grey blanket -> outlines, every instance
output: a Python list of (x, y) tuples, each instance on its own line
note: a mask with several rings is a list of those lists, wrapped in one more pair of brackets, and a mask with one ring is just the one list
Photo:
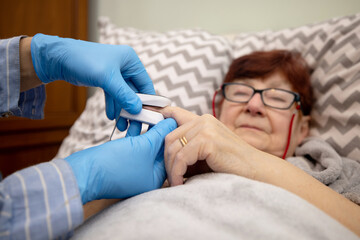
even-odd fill
[[(74, 239), (229, 239), (360, 239), (336, 221), (306, 201), (291, 193), (275, 186), (228, 174), (210, 173), (192, 177), (182, 186), (161, 189), (142, 194), (120, 202), (112, 206), (89, 220), (75, 232)], [(288, 158), (289, 162), (299, 167), (333, 189), (359, 204), (360, 200), (360, 164), (353, 160), (341, 157), (324, 141), (314, 138), (309, 138), (296, 151), (296, 157)]]
[(301, 146), (297, 148), (295, 153), (296, 157), (287, 158), (287, 161), (300, 168), (334, 190), (343, 195), (360, 206), (360, 163), (355, 160), (339, 156), (331, 146), (323, 140), (315, 137), (310, 137), (305, 140)]
[(312, 205), (295, 195), (275, 186), (229, 174), (209, 173), (193, 177), (187, 181), (185, 185), (161, 189), (142, 194), (118, 203), (112, 206), (89, 220), (75, 232), (74, 239), (199, 239), (211, 240), (216, 239), (316, 239), (359, 239), (355, 235), (333, 219)]

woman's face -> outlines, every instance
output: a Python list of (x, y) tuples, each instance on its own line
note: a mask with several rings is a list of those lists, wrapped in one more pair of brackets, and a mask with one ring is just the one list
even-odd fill
[[(256, 93), (248, 103), (237, 103), (224, 100), (221, 106), (219, 120), (248, 143), (258, 149), (282, 158), (285, 150), (292, 116), (297, 107), (293, 104), (290, 109), (284, 110), (277, 109), (266, 106), (262, 102), (260, 94)], [(248, 84), (256, 89), (277, 88), (293, 91), (291, 85), (285, 77), (280, 72), (276, 72), (265, 79), (251, 79), (237, 80), (233, 81)], [(308, 133), (308, 128), (309, 116), (299, 116), (301, 112), (297, 111), (296, 116), (293, 123), (291, 140), (287, 156), (292, 156), (296, 148), (306, 136)]]

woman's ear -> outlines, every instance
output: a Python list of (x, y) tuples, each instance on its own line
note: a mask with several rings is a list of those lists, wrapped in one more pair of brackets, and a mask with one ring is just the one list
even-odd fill
[(299, 125), (298, 132), (297, 143), (298, 145), (308, 136), (309, 132), (309, 126), (311, 117), (309, 116), (305, 116), (301, 115), (299, 118)]

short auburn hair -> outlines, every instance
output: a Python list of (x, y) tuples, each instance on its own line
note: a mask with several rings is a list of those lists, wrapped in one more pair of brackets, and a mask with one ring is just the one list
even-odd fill
[(224, 80), (224, 83), (231, 82), (235, 80), (244, 79), (261, 78), (265, 79), (277, 71), (281, 72), (288, 80), (292, 86), (294, 91), (300, 94), (301, 100), (301, 107), (304, 115), (309, 115), (311, 111), (313, 102), (313, 93), (310, 81), (310, 70), (300, 53), (292, 51), (282, 50), (273, 50), (271, 51), (258, 51), (238, 58), (233, 61)]

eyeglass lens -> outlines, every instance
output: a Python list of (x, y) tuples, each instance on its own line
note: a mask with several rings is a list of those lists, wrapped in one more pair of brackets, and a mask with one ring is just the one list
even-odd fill
[[(284, 90), (278, 89), (272, 88), (274, 89), (270, 89), (258, 90), (262, 96), (262, 100), (265, 105), (276, 108), (285, 109), (289, 108), (293, 104), (295, 97), (293, 94)], [(242, 103), (246, 103), (251, 99), (256, 90), (249, 86), (242, 84), (230, 84), (226, 85), (224, 90), (225, 98), (231, 101)]]

